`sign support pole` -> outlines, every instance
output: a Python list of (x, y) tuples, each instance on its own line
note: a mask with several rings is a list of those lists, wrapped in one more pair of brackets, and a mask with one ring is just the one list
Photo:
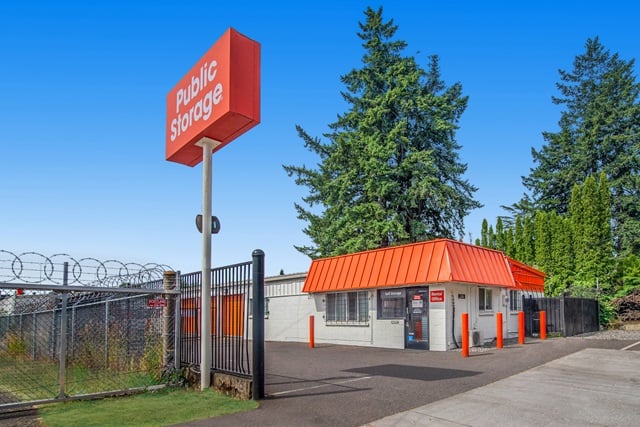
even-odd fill
[(201, 323), (200, 327), (201, 333), (201, 361), (200, 365), (201, 375), (201, 392), (210, 387), (211, 355), (211, 284), (211, 260), (212, 254), (211, 241), (212, 235), (211, 231), (212, 227), (212, 159), (213, 149), (217, 142), (207, 138), (203, 138), (201, 142), (203, 151), (203, 171), (202, 234), (202, 277), (201, 300)]

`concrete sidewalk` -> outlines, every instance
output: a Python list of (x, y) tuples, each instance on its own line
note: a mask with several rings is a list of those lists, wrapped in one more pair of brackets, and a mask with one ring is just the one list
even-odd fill
[(417, 426), (492, 426), (507, 425), (530, 426), (640, 426), (640, 352), (589, 348), (521, 373), (454, 396), (366, 424), (366, 427)]

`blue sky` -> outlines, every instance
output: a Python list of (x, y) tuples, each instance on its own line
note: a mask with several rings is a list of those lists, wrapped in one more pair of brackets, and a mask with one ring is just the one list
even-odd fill
[(520, 177), (532, 167), (530, 149), (542, 145), (541, 131), (556, 131), (559, 109), (551, 103), (560, 68), (568, 70), (589, 37), (599, 36), (602, 43), (625, 59), (640, 58), (640, 33), (636, 30), (639, 7), (632, 1), (591, 2), (587, 1), (485, 2), (400, 1), (244, 2), (183, 1), (35, 2), (26, 0), (0, 3), (0, 249), (16, 252), (65, 253), (77, 258), (116, 259), (125, 262), (162, 263), (187, 273), (201, 269), (201, 238), (193, 222), (201, 208), (202, 170), (164, 161), (165, 95), (230, 26), (261, 44), (261, 124), (213, 155), (213, 211), (222, 221), (221, 233), (213, 237), (213, 266), (248, 261), (254, 248), (265, 250), (267, 275), (307, 271), (310, 260), (292, 247), (309, 243), (292, 205), (307, 193), (282, 170), (282, 164), (315, 165), (318, 160), (304, 148), (295, 131), (296, 124), (319, 137), (346, 107), (340, 96), (340, 76), (361, 65), (363, 50), (356, 35), (366, 6), (383, 6), (384, 16), (399, 25), (397, 37), (408, 42), (407, 52), (426, 67), (428, 55), (438, 54), (443, 78), (449, 84), (459, 81), (470, 100), (458, 133), (461, 160), (469, 165), (466, 178), (479, 188), (475, 196), (484, 206), (465, 218), (467, 240), (478, 237), (483, 217), (493, 222), (502, 212), (500, 206), (516, 202), (523, 193)]

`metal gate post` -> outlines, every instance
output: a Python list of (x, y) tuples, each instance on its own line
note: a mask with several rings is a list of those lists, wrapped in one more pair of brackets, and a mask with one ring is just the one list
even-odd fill
[(561, 330), (562, 334), (566, 337), (567, 336), (567, 332), (566, 323), (567, 325), (565, 314), (565, 302), (566, 304), (565, 296), (563, 293), (560, 298), (560, 312)]
[[(59, 393), (58, 397), (62, 400), (65, 396), (66, 388), (66, 366), (67, 344), (67, 299), (68, 295), (66, 291), (63, 291), (62, 296), (60, 323), (60, 339), (59, 362)], [(63, 279), (63, 285), (68, 286), (68, 262), (64, 262)]]
[[(181, 321), (181, 293), (177, 293), (179, 294), (174, 295), (175, 301), (174, 324), (174, 367), (176, 370), (180, 369), (181, 355), (180, 350), (181, 344), (180, 340), (180, 336), (182, 332)], [(176, 286), (179, 290), (181, 288), (180, 283), (180, 270), (176, 274)]]
[(104, 350), (105, 364), (105, 368), (108, 369), (109, 367), (109, 335), (108, 337), (109, 331), (109, 301), (105, 301), (105, 306), (104, 329)]
[(252, 252), (253, 260), (253, 323), (253, 349), (252, 353), (253, 359), (253, 377), (252, 398), (256, 400), (264, 398), (264, 378), (265, 374), (264, 365), (264, 259), (265, 255), (262, 250), (257, 249)]
[[(175, 350), (175, 333), (176, 333), (174, 320), (175, 312), (175, 295), (169, 293), (165, 296), (167, 299), (167, 305), (163, 309), (162, 349), (163, 353), (163, 369), (169, 369), (174, 364)], [(173, 291), (176, 286), (176, 273), (172, 271), (165, 271), (163, 277), (163, 289), (166, 291)]]

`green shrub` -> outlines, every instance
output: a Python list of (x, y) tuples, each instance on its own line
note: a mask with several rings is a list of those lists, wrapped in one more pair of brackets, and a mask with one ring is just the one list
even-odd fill
[(7, 348), (7, 354), (12, 357), (22, 357), (26, 356), (27, 352), (27, 346), (25, 341), (18, 333), (14, 332), (9, 332), (5, 337), (3, 341), (3, 346)]

